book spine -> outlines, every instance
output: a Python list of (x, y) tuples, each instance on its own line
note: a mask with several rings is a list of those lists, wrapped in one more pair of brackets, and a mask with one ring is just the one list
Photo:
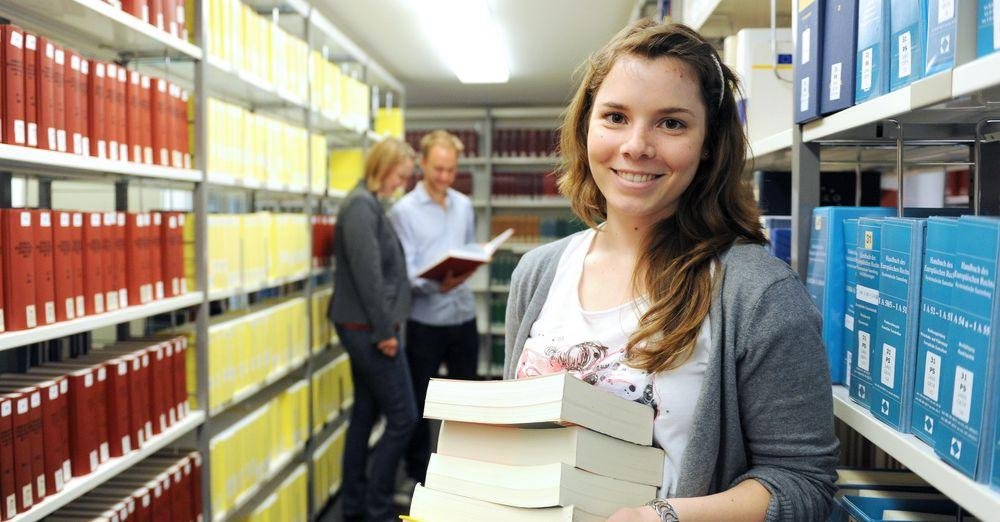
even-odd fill
[(74, 373), (68, 377), (69, 383), (69, 396), (68, 407), (69, 413), (70, 453), (72, 476), (77, 477), (86, 475), (96, 470), (100, 463), (93, 405), (100, 400), (94, 397), (95, 387), (93, 371)]
[(141, 84), (142, 74), (134, 70), (128, 71), (127, 98), (127, 114), (126, 137), (131, 156), (133, 162), (142, 162), (143, 152), (142, 153), (141, 102), (142, 91)]
[(36, 35), (25, 31), (24, 38), (24, 78), (26, 141), (29, 147), (38, 147), (38, 59), (38, 39)]
[(72, 243), (73, 290), (73, 296), (75, 304), (76, 318), (86, 316), (86, 306), (85, 281), (86, 277), (85, 266), (83, 262), (84, 243), (83, 238), (83, 229), (84, 213), (78, 212), (73, 212), (71, 229)]
[(34, 494), (30, 437), (31, 430), (30, 421), (30, 398), (24, 394), (16, 393), (13, 401), (12, 427), (13, 439), (13, 453), (15, 488), (17, 510), (22, 513), (34, 505)]
[(74, 51), (66, 51), (67, 57), (64, 66), (64, 81), (65, 87), (64, 91), (67, 137), (69, 152), (79, 155), (83, 154), (83, 136), (81, 130), (81, 119), (82, 115), (80, 109), (81, 100), (80, 79), (80, 55)]
[(889, 55), (890, 51), (889, 0), (858, 0), (858, 11), (857, 50), (855, 81), (855, 102), (860, 103), (889, 91)]
[(116, 109), (116, 126), (114, 130), (119, 149), (118, 154), (120, 161), (136, 161), (136, 158), (130, 158), (129, 154), (126, 128), (127, 124), (127, 102), (126, 98), (127, 80), (127, 70), (120, 66), (117, 71), (114, 95), (114, 102)]
[(890, 70), (890, 90), (896, 90), (905, 86), (922, 77), (924, 68), (924, 57), (927, 22), (927, 0), (891, 0), (890, 11), (890, 51), (891, 55)]
[[(825, 15), (824, 0), (803, 0), (798, 3), (798, 28), (799, 36), (796, 40), (794, 71), (795, 88), (792, 93), (795, 98), (795, 123), (801, 123), (820, 117), (820, 93), (822, 80), (821, 75), (823, 71), (821, 45), (824, 41), (823, 34), (824, 26), (823, 19)], [(538, 148), (534, 146), (536, 153)]]
[(80, 155), (87, 156), (91, 156), (90, 131), (90, 117), (89, 105), (90, 91), (88, 83), (88, 78), (90, 74), (90, 63), (88, 60), (81, 58), (80, 63), (80, 69), (77, 75), (79, 110), (80, 115), (78, 124), (81, 135), (81, 146)]
[(5, 327), (7, 331), (24, 330), (37, 326), (36, 289), (36, 281), (34, 255), (34, 230), (32, 224), (32, 211), (23, 209), (2, 209), (3, 227), (4, 272), (7, 276), (3, 284), (5, 293), (4, 302), (6, 309)]
[(20, 27), (10, 24), (5, 24), (1, 26), (3, 57), (3, 84), (2, 117), (3, 121), (1, 138), (3, 143), (15, 145), (26, 145), (27, 141), (25, 117), (25, 93), (24, 32)]
[(978, 0), (977, 25), (977, 49), (976, 54), (978, 58), (1000, 50), (1000, 15), (996, 0)]
[(18, 512), (16, 487), (14, 453), (14, 437), (13, 432), (14, 402), (8, 397), (0, 397), (0, 518), (7, 520), (14, 518)]
[(151, 112), (152, 146), (156, 165), (170, 166), (169, 155), (169, 146), (167, 142), (167, 135), (169, 131), (168, 116), (168, 81), (156, 77), (151, 93)]
[(102, 212), (101, 243), (101, 261), (103, 268), (102, 287), (105, 297), (105, 306), (108, 311), (113, 311), (119, 309), (118, 294), (118, 289), (115, 283), (117, 278), (115, 272), (122, 268), (114, 265), (114, 237), (117, 224), (117, 214), (113, 212)]
[(87, 79), (89, 92), (87, 99), (88, 109), (88, 132), (90, 136), (90, 155), (102, 159), (108, 159), (108, 143), (106, 137), (106, 105), (105, 101), (106, 73), (107, 64), (99, 61), (94, 61)]
[(36, 278), (36, 311), (40, 313), (40, 324), (53, 324), (57, 321), (55, 294), (54, 256), (52, 218), (52, 212), (47, 210), (33, 210), (34, 238), (35, 251), (34, 255)]
[(66, 98), (68, 89), (65, 64), (66, 60), (65, 50), (60, 46), (53, 44), (53, 87), (53, 111), (52, 111), (56, 137), (56, 149), (60, 152), (68, 152)]
[(125, 270), (126, 264), (126, 212), (115, 212), (115, 224), (113, 228), (113, 247), (112, 266), (116, 268), (113, 271), (113, 288), (117, 291), (119, 298), (119, 306), (123, 308), (129, 306), (129, 302)]
[(148, 255), (149, 263), (147, 263), (149, 270), (154, 300), (162, 300), (165, 296), (164, 276), (161, 263), (159, 262), (162, 258), (162, 239), (163, 217), (161, 212), (153, 212), (149, 214), (151, 222), (147, 228), (148, 238)]
[(119, 112), (120, 107), (115, 103), (115, 92), (117, 89), (117, 78), (119, 66), (113, 63), (108, 63), (106, 66), (106, 74), (103, 86), (103, 105), (104, 109), (103, 132), (108, 149), (108, 158), (114, 161), (119, 161), (119, 154), (120, 150), (118, 138), (118, 127), (122, 122), (118, 121), (120, 117)]
[(109, 452), (111, 457), (119, 457), (132, 451), (133, 447), (131, 435), (129, 393), (129, 382), (131, 378), (128, 362), (123, 359), (108, 365), (108, 376), (106, 400), (108, 419), (109, 443)]
[(103, 262), (102, 214), (98, 212), (85, 213), (83, 232), (83, 239), (82, 258), (84, 278), (84, 293), (86, 301), (96, 315), (105, 312), (103, 276), (105, 268)]
[(41, 406), (46, 490), (52, 493), (62, 492), (65, 482), (63, 474), (65, 434), (68, 429), (65, 404), (61, 398), (59, 381), (41, 388)]
[(845, 289), (844, 296), (845, 302), (844, 327), (842, 336), (844, 361), (844, 384), (849, 390), (851, 387), (851, 368), (854, 354), (856, 353), (855, 312), (857, 273), (857, 236), (858, 218), (844, 219), (843, 232), (845, 251)]
[(36, 69), (38, 141), (41, 149), (52, 151), (58, 150), (54, 113), (56, 102), (56, 96), (54, 83), (55, 49), (53, 44), (43, 37), (38, 37), (36, 58), (37, 62)]
[(878, 322), (879, 288), (880, 267), (879, 262), (881, 224), (879, 219), (863, 218), (859, 220), (857, 246), (858, 271), (855, 292), (855, 329), (857, 336), (856, 353), (852, 354), (851, 380), (850, 397), (867, 409), (871, 384), (872, 343), (876, 334)]
[(34, 501), (37, 503), (47, 496), (46, 479), (45, 452), (43, 446), (43, 423), (41, 393), (38, 388), (32, 386), (24, 389), (29, 402), (28, 420), (29, 436), (29, 441), (31, 456), (32, 488), (34, 492)]

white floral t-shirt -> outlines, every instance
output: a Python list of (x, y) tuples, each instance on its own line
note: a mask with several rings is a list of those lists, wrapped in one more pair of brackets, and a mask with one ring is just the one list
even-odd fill
[(584, 381), (631, 400), (652, 406), (654, 410), (653, 440), (655, 445), (665, 450), (663, 485), (659, 493), (660, 497), (671, 496), (675, 493), (683, 454), (688, 442), (696, 404), (707, 364), (710, 341), (710, 326), (707, 316), (701, 327), (694, 352), (688, 362), (673, 370), (652, 374), (626, 365), (624, 349), (648, 303), (642, 299), (607, 310), (585, 310), (581, 307), (578, 291), (584, 260), (596, 234), (592, 229), (572, 238), (561, 256), (553, 282), (538, 318), (532, 326), (516, 368), (516, 377), (521, 378), (567, 371)]

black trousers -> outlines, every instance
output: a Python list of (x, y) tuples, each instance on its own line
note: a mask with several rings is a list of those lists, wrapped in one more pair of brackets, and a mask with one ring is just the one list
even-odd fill
[(430, 456), (430, 428), (427, 420), (422, 418), (429, 379), (436, 376), (443, 362), (448, 370), (448, 378), (471, 380), (476, 379), (477, 373), (479, 346), (479, 338), (475, 318), (464, 323), (446, 326), (435, 326), (411, 320), (407, 321), (406, 336), (406, 354), (409, 365), (418, 412), (418, 422), (405, 453), (406, 473), (417, 482), (424, 483)]

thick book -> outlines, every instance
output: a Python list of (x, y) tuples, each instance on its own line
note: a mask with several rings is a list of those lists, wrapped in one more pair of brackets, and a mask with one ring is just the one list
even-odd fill
[(844, 384), (849, 390), (851, 386), (850, 370), (855, 350), (854, 344), (856, 340), (855, 329), (855, 296), (857, 276), (857, 234), (858, 218), (851, 218), (843, 220), (843, 237), (845, 252), (845, 290), (844, 294), (845, 304), (842, 352), (844, 356), (843, 366)]
[(104, 268), (102, 280), (102, 286), (105, 296), (105, 306), (108, 311), (113, 311), (119, 309), (119, 295), (117, 283), (118, 272), (122, 269), (122, 265), (114, 265), (115, 257), (114, 253), (115, 243), (114, 239), (117, 227), (117, 212), (111, 211), (102, 213), (101, 242), (101, 254), (102, 264)]
[(928, 0), (926, 4), (927, 31), (926, 32), (924, 74), (928, 76), (949, 69), (975, 59), (976, 7), (972, 2), (951, 0)]
[(74, 272), (74, 280), (73, 287), (75, 295), (74, 298), (77, 318), (85, 316), (87, 311), (84, 279), (85, 281), (85, 274), (83, 262), (83, 225), (84, 213), (80, 212), (72, 212), (72, 249)]
[(90, 139), (90, 155), (102, 159), (108, 159), (108, 145), (106, 137), (106, 111), (105, 102), (106, 72), (107, 64), (96, 60), (92, 62), (87, 78), (88, 88), (87, 104), (88, 108), (88, 132)]
[(37, 89), (38, 75), (38, 63), (37, 59), (38, 49), (38, 39), (36, 35), (26, 31), (24, 35), (24, 78), (25, 112), (26, 144), (30, 147), (38, 147), (38, 93)]
[(49, 210), (34, 210), (34, 238), (35, 250), (34, 254), (36, 277), (36, 310), (39, 314), (38, 323), (44, 325), (56, 323), (57, 318), (55, 297), (53, 228), (52, 218), (53, 212)]
[(465, 522), (471, 520), (483, 522), (506, 522), (510, 521), (531, 522), (603, 522), (607, 518), (585, 512), (573, 506), (541, 508), (519, 508), (475, 499), (456, 494), (438, 491), (418, 485), (414, 490), (410, 506), (409, 516), (419, 521), (452, 522)]
[(4, 294), (5, 327), (7, 331), (13, 331), (34, 328), (37, 324), (36, 290), (34, 252), (34, 229), (32, 225), (33, 217), (31, 210), (21, 209), (2, 209), (0, 213), (2, 217), (2, 243), (5, 280), (3, 286)]
[(889, 92), (890, 59), (890, 0), (858, 0), (858, 20), (855, 77), (855, 102), (860, 103)]
[(136, 377), (131, 372), (131, 360), (125, 357), (114, 354), (108, 354), (98, 351), (94, 351), (76, 360), (80, 362), (95, 365), (102, 365), (106, 370), (105, 403), (107, 415), (108, 443), (109, 457), (118, 457), (130, 452), (138, 447), (137, 441), (133, 441), (133, 426), (131, 422), (130, 387), (130, 381)]
[(2, 24), (0, 28), (2, 63), (2, 71), (3, 95), (0, 104), (2, 108), (2, 133), (0, 137), (3, 143), (15, 145), (27, 145), (25, 116), (24, 39), (24, 31), (19, 27), (12, 24)]
[(997, 13), (996, 0), (978, 0), (977, 23), (977, 49), (976, 54), (978, 58), (1000, 50), (1000, 13)]
[(872, 360), (878, 365), (872, 371), (872, 385), (869, 397), (869, 408), (873, 416), (903, 433), (909, 433), (917, 345), (922, 263), (926, 230), (926, 219), (889, 217), (882, 221), (881, 236), (878, 319), (875, 341), (872, 350)]
[(862, 406), (868, 408), (872, 374), (872, 345), (876, 338), (878, 326), (879, 296), (881, 218), (860, 218), (858, 226), (857, 251), (857, 279), (855, 287), (855, 331), (856, 339), (852, 355), (850, 397)]
[(127, 101), (126, 97), (127, 81), (127, 71), (125, 67), (119, 66), (117, 70), (113, 101), (116, 117), (114, 131), (118, 147), (118, 157), (120, 161), (136, 161), (136, 159), (130, 157), (130, 152), (128, 149), (126, 125), (127, 125)]
[(823, 69), (821, 87), (820, 112), (825, 115), (850, 107), (854, 104), (855, 88), (855, 64), (857, 44), (857, 9), (858, 5), (856, 0), (827, 0), (825, 7), (823, 38), (821, 49), (821, 61)]
[(29, 373), (51, 376), (66, 376), (69, 383), (69, 403), (70, 451), (73, 477), (91, 473), (110, 458), (110, 448), (108, 440), (107, 378), (108, 371), (106, 365), (71, 362), (51, 363), (30, 369)]
[(14, 404), (12, 398), (0, 395), (0, 518), (7, 520), (13, 518), (17, 513), (14, 449), (13, 430)]
[(58, 146), (54, 121), (55, 100), (53, 71), (54, 65), (55, 47), (49, 40), (39, 35), (37, 43), (38, 49), (36, 53), (36, 88), (38, 136), (38, 147), (44, 150), (54, 151), (58, 150)]
[(19, 513), (25, 511), (34, 504), (34, 494), (30, 440), (30, 429), (29, 399), (25, 394), (17, 392), (0, 393), (0, 401), (8, 400), (12, 407), (11, 420), (11, 427), (13, 450), (13, 472), (16, 509)]
[(74, 279), (76, 270), (81, 269), (74, 264), (73, 247), (72, 213), (65, 211), (53, 211), (52, 231), (53, 241), (53, 278), (56, 321), (64, 321), (76, 318), (75, 307)]
[(925, 44), (927, 25), (927, 0), (891, 0), (890, 11), (890, 90), (897, 90), (923, 77)]
[(169, 130), (169, 117), (168, 110), (169, 104), (168, 81), (160, 78), (154, 78), (151, 93), (151, 107), (152, 143), (154, 163), (161, 166), (169, 166), (170, 162), (167, 138)]
[(124, 158), (119, 158), (119, 153), (120, 149), (118, 139), (118, 134), (119, 116), (118, 111), (122, 109), (116, 104), (115, 95), (117, 88), (117, 75), (119, 67), (116, 63), (107, 63), (105, 69), (105, 78), (103, 86), (103, 107), (104, 119), (102, 123), (104, 125), (103, 134), (105, 140), (108, 148), (108, 158), (114, 161), (124, 160)]
[(88, 309), (95, 314), (105, 313), (104, 273), (105, 269), (103, 251), (103, 215), (99, 212), (84, 213), (82, 243), (82, 264), (84, 276), (84, 294)]
[(993, 438), (1000, 405), (1000, 348), (996, 329), (1000, 308), (996, 282), (1000, 249), (1000, 218), (961, 216), (956, 239), (956, 266), (948, 337), (956, 342), (957, 349), (947, 353), (942, 362), (941, 399), (940, 421), (936, 429), (934, 448), (941, 458), (966, 475), (985, 483), (986, 462), (992, 455)]
[(60, 492), (71, 475), (71, 464), (69, 459), (68, 392), (68, 380), (64, 377), (58, 376), (52, 377), (27, 374), (8, 373), (3, 375), (2, 379), (5, 383), (19, 386), (30, 385), (35, 386), (41, 391), (42, 423), (46, 490), (50, 492)]
[(825, 40), (823, 34), (825, 28), (824, 21), (826, 0), (800, 0), (798, 4), (796, 49), (794, 67), (794, 75), (795, 87), (793, 91), (794, 107), (794, 122), (804, 123), (820, 116), (820, 97), (824, 68), (822, 61), (823, 54), (821, 47)]
[(79, 94), (79, 108), (80, 114), (79, 125), (81, 136), (81, 147), (80, 154), (84, 156), (90, 156), (91, 152), (89, 119), (90, 119), (89, 95), (90, 89), (88, 83), (88, 78), (90, 74), (90, 61), (81, 57), (80, 64), (80, 68), (77, 79)]
[(949, 318), (951, 314), (951, 298), (954, 286), (955, 256), (955, 238), (958, 226), (957, 220), (952, 218), (932, 217), (928, 219), (921, 279), (921, 289), (913, 396), (911, 411), (911, 431), (916, 437), (933, 446), (934, 442), (934, 431), (940, 415), (940, 390), (942, 361), (950, 351), (958, 348), (949, 339)]
[(523, 379), (498, 381), (472, 381), (441, 379), (432, 379), (428, 387), (423, 416), (434, 419), (538, 428), (572, 425), (582, 426), (628, 442), (648, 446), (652, 443), (653, 410), (649, 407), (617, 396), (610, 392), (581, 381), (567, 372)]
[(80, 105), (82, 101), (79, 83), (80, 77), (80, 55), (73, 50), (65, 50), (66, 58), (63, 68), (65, 115), (68, 152), (75, 154), (82, 154), (83, 136), (81, 129), (81, 118)]
[(509, 228), (495, 237), (489, 242), (483, 245), (476, 244), (466, 245), (461, 248), (450, 250), (435, 261), (417, 271), (418, 276), (427, 279), (442, 280), (450, 273), (454, 275), (466, 274), (484, 264), (489, 263), (498, 247), (508, 239), (515, 232)]
[[(61, 472), (61, 466), (56, 464), (47, 453), (44, 429), (45, 418), (43, 413), (42, 396), (42, 388), (31, 382), (20, 382), (15, 379), (8, 381), (5, 374), (0, 385), (0, 393), (9, 394), (19, 394), (27, 401), (28, 423), (24, 432), (15, 440), (15, 444), (26, 442), (28, 446), (31, 462), (31, 485), (33, 498), (36, 503), (52, 492), (51, 487), (53, 477), (50, 475), (57, 470)], [(14, 405), (20, 405), (19, 401)]]
[(142, 153), (141, 105), (142, 89), (141, 85), (142, 75), (139, 71), (133, 70), (128, 70), (128, 81), (126, 87), (126, 101), (125, 112), (126, 116), (125, 135), (131, 161), (138, 163), (142, 162)]
[(53, 99), (53, 123), (56, 135), (56, 150), (63, 152), (69, 152), (67, 134), (66, 90), (68, 90), (65, 65), (66, 55), (64, 48), (53, 43)]
[(845, 275), (846, 253), (843, 236), (843, 224), (845, 219), (869, 216), (887, 216), (893, 214), (893, 209), (882, 207), (832, 207), (818, 207), (813, 210), (806, 284), (808, 292), (823, 318), (823, 340), (826, 347), (832, 382), (836, 384), (845, 382), (845, 359), (843, 335), (845, 314)]
[(656, 496), (656, 487), (602, 476), (559, 463), (528, 466), (512, 466), (436, 454), (431, 455), (426, 477), (425, 486), (430, 489), (514, 507), (529, 508), (541, 508), (561, 506), (573, 506), (599, 516), (609, 516), (620, 508), (641, 506)]
[(148, 265), (153, 294), (153, 300), (162, 300), (165, 296), (165, 290), (163, 266), (161, 262), (162, 257), (163, 225), (163, 214), (160, 212), (150, 212), (150, 222), (146, 228), (147, 236), (147, 253), (149, 261)]
[(548, 429), (533, 429), (444, 421), (441, 426), (436, 449), (438, 454), (477, 460), (487, 460), (495, 463), (516, 466), (540, 465), (558, 462), (603, 476), (660, 487), (663, 479), (664, 451), (659, 448), (639, 445), (624, 441), (578, 426), (561, 427)]

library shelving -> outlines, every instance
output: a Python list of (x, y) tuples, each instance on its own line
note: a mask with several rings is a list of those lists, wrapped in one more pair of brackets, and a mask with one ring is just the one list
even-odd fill
[[(49, 2), (14, 0), (0, 4), (0, 17), (79, 54), (83, 59), (114, 62), (124, 70), (163, 79), (186, 91), (192, 165), (183, 167), (116, 160), (0, 143), (0, 207), (68, 208), (93, 211), (181, 211), (189, 215), (184, 240), (188, 292), (182, 295), (24, 330), (0, 333), (0, 372), (17, 371), (44, 361), (55, 347), (72, 353), (81, 346), (188, 328), (192, 342), (188, 356), (190, 413), (134, 451), (100, 465), (93, 473), (68, 480), (62, 492), (51, 494), (12, 520), (42, 520), (165, 448), (199, 451), (204, 458), (200, 469), (204, 519), (221, 521), (266, 512), (266, 504), (279, 494), (302, 504), (297, 511), (314, 520), (337, 491), (333, 486), (304, 496), (285, 492), (293, 478), (311, 483), (317, 470), (312, 455), (346, 419), (350, 408), (349, 362), (325, 321), (325, 306), (329, 299), (332, 262), (313, 259), (310, 217), (334, 212), (347, 191), (336, 187), (354, 184), (338, 178), (358, 174), (328, 168), (329, 151), (344, 147), (362, 149), (384, 138), (385, 128), (372, 127), (373, 116), (405, 99), (405, 87), (333, 24), (316, 3), (300, 0), (198, 0), (174, 3), (181, 10), (161, 27), (102, 0), (58, 0)], [(271, 298), (302, 298), (296, 307), (294, 350), (276, 356), (274, 367), (241, 368), (261, 377), (210, 409), (209, 364), (215, 364), (208, 341), (209, 328), (221, 313), (254, 314)], [(293, 444), (266, 463), (266, 471), (226, 509), (213, 513), (212, 439), (236, 425), (246, 409), (282, 399), (296, 389), (293, 411), (302, 427)], [(238, 283), (213, 290), (208, 218), (217, 214), (246, 215), (264, 211), (297, 230), (270, 243), (294, 244), (294, 256), (262, 251), (267, 265), (280, 271), (241, 273)], [(255, 138), (279, 136), (282, 141), (244, 142), (239, 148), (208, 115), (210, 98), (238, 109), (239, 136), (243, 137), (243, 115), (253, 115)], [(339, 361), (323, 385), (337, 387), (338, 404), (312, 425), (313, 371)], [(246, 60), (215, 37), (235, 41), (237, 30), (262, 31), (279, 37), (255, 40), (253, 57), (262, 61)], [(236, 163), (212, 163), (213, 146), (227, 145), (223, 158)], [(241, 19), (241, 24), (218, 25), (222, 16)], [(327, 479), (335, 478), (328, 470), (320, 470)]]

